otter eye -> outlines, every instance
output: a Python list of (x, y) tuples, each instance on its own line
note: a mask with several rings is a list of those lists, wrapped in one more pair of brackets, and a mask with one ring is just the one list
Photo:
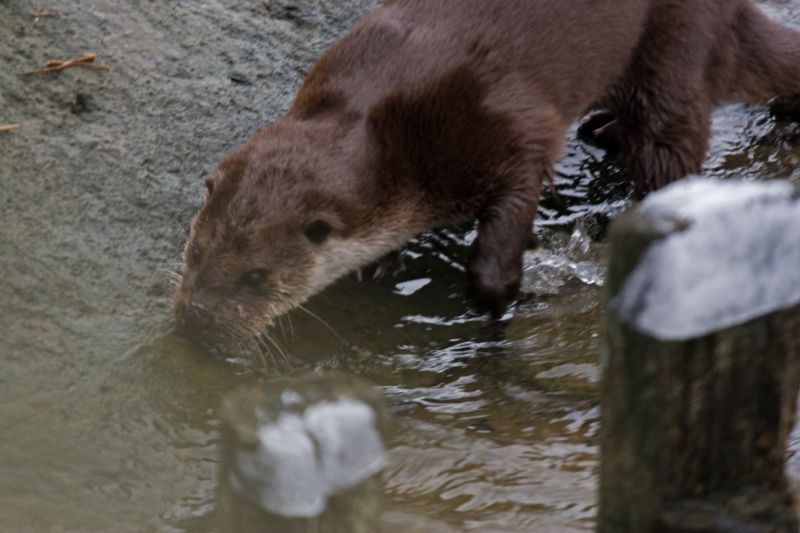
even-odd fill
[(207, 193), (209, 197), (213, 192), (214, 188), (214, 182), (211, 176), (207, 176), (204, 180), (207, 188)]
[(247, 271), (242, 277), (242, 283), (250, 288), (255, 289), (261, 289), (267, 277), (267, 273), (265, 269), (258, 268)]
[(317, 220), (305, 226), (304, 232), (305, 236), (314, 244), (321, 244), (329, 237), (332, 232), (332, 226), (323, 220)]

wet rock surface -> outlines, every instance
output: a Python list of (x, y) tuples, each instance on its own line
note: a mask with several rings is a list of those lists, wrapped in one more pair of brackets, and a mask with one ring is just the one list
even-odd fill
[[(171, 512), (146, 485), (168, 481), (156, 465), (172, 459), (156, 450), (146, 459), (150, 447), (164, 448), (163, 437), (123, 443), (118, 436), (151, 421), (139, 403), (147, 391), (132, 391), (132, 397), (119, 395), (131, 383), (124, 362), (142, 340), (170, 329), (170, 271), (180, 271), (180, 254), (188, 223), (203, 197), (202, 178), (222, 155), (244, 141), (254, 131), (283, 112), (310, 62), (371, 5), (373, 1), (175, 2), (99, 2), (57, 1), (54, 17), (35, 17), (31, 1), (0, 2), (0, 124), (19, 123), (21, 128), (0, 134), (0, 323), (0, 351), (5, 359), (0, 377), (0, 430), (5, 436), (0, 447), (0, 508), (0, 529), (49, 529), (57, 523), (69, 530), (139, 530), (144, 522), (163, 523), (153, 515)], [(45, 75), (21, 76), (53, 59), (65, 60), (92, 52), (105, 70), (76, 67)], [(80, 504), (96, 497), (106, 502), (107, 511), (96, 513)], [(125, 396), (144, 415), (137, 420), (126, 418)], [(174, 488), (190, 495), (192, 481)], [(36, 513), (38, 505), (46, 505), (51, 512)], [(124, 503), (123, 493), (140, 501)]]

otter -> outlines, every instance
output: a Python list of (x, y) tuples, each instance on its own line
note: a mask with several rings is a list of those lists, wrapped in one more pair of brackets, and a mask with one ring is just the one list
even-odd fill
[(800, 34), (767, 18), (750, 0), (507, 0), (389, 0), (359, 20), (346, 36), (326, 50), (310, 69), (285, 117), (255, 133), (246, 144), (225, 158), (206, 180), (208, 195), (190, 227), (182, 279), (173, 300), (176, 320), (211, 340), (242, 340), (269, 327), (275, 319), (346, 274), (393, 253), (418, 233), (441, 225), (477, 218), (478, 229), (467, 270), (475, 300), (495, 317), (501, 316), (519, 292), (523, 252), (529, 244), (540, 192), (549, 179), (571, 121), (599, 105), (613, 113), (622, 158), (640, 195), (701, 169), (708, 141), (712, 108), (732, 100), (759, 102), (778, 95), (795, 95), (800, 87)]

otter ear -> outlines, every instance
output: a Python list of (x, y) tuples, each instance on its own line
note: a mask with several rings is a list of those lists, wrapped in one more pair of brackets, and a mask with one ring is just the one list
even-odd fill
[(321, 244), (328, 240), (331, 236), (347, 236), (349, 232), (349, 227), (341, 213), (334, 210), (326, 210), (321, 212), (317, 212), (313, 214), (303, 228), (303, 232), (306, 238), (313, 244)]

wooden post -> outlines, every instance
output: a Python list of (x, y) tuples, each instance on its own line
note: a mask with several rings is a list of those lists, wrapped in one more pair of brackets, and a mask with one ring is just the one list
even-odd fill
[(219, 515), (221, 532), (228, 533), (272, 532), (279, 533), (372, 533), (378, 530), (382, 485), (379, 472), (385, 464), (385, 441), (388, 431), (389, 418), (380, 394), (351, 377), (340, 374), (312, 374), (243, 389), (232, 394), (224, 400), (221, 412), (222, 426), (221, 474), (219, 484)]
[(603, 368), (599, 533), (671, 533), (798, 533), (797, 515), (784, 472), (787, 438), (794, 422), (800, 376), (800, 202), (792, 186), (783, 182), (741, 183), (688, 180), (653, 194), (634, 210), (620, 217), (611, 227), (608, 281), (607, 346)]

